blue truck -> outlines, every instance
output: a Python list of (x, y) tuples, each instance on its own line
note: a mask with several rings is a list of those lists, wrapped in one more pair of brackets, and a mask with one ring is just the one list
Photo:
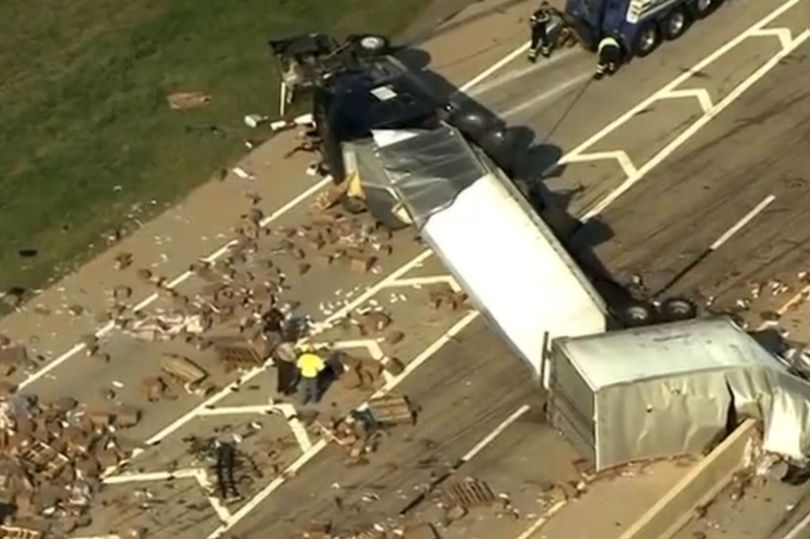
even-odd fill
[(621, 45), (626, 56), (647, 56), (664, 40), (673, 40), (683, 35), (693, 21), (707, 17), (718, 7), (722, 0), (567, 0), (563, 17), (567, 26), (572, 29), (581, 43), (590, 50), (597, 50), (601, 41), (609, 36), (616, 39)]

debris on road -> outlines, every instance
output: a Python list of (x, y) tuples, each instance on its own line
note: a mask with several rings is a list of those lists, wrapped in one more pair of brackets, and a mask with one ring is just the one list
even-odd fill
[(78, 404), (74, 399), (67, 397), (43, 404), (34, 396), (8, 392), (0, 397), (0, 491), (4, 499), (12, 500), (0, 537), (39, 537), (48, 534), (60, 535), (89, 523), (89, 501), (100, 487), (99, 477), (105, 467), (114, 465), (129, 456), (129, 451), (117, 440), (113, 423), (118, 416), (125, 424), (131, 422), (122, 409), (116, 411), (121, 415), (98, 409), (92, 410)]
[(430, 306), (434, 309), (438, 309), (444, 306), (448, 306), (451, 310), (455, 311), (467, 306), (468, 297), (466, 293), (456, 291), (447, 283), (438, 283), (430, 286), (428, 290)]
[(187, 110), (201, 107), (211, 101), (211, 95), (198, 91), (190, 91), (188, 92), (175, 92), (167, 96), (167, 101), (170, 107), (174, 110)]
[(166, 354), (161, 359), (161, 370), (172, 378), (180, 383), (190, 391), (199, 385), (202, 381), (208, 377), (208, 373), (188, 358), (173, 354)]
[(473, 508), (490, 506), (496, 503), (498, 499), (486, 482), (473, 478), (466, 478), (466, 479), (453, 483), (442, 488), (440, 492), (441, 505), (450, 510), (454, 508), (459, 508), (465, 512)]

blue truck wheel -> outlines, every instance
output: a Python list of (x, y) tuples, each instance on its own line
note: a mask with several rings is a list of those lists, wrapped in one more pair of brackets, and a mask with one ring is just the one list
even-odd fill
[(681, 36), (687, 29), (689, 22), (689, 17), (686, 11), (682, 8), (675, 8), (667, 15), (663, 22), (663, 28), (664, 36), (669, 40), (674, 40)]
[(648, 23), (639, 31), (634, 50), (636, 55), (640, 57), (643, 57), (648, 55), (656, 49), (660, 42), (661, 37), (658, 25), (654, 23)]

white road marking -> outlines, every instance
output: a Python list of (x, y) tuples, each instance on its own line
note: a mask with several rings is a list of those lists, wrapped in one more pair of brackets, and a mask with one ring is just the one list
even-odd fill
[(559, 501), (552, 506), (528, 528), (515, 539), (529, 539), (553, 517), (553, 515), (563, 508), (568, 503), (565, 501)]
[[(228, 532), (272, 494), (308, 462), (317, 456), (327, 445), (326, 439), (321, 439), (307, 452), (301, 456), (232, 515), (230, 519), (210, 534), (207, 539), (218, 539)], [(384, 396), (398, 385), (417, 368), (424, 363), (479, 316), (478, 311), (471, 311), (460, 320), (443, 335), (410, 362), (402, 372), (375, 393), (371, 398)]]
[[(260, 226), (264, 228), (313, 195), (331, 182), (331, 178), (325, 178), (298, 195), (260, 221)], [(465, 92), (483, 81), (524, 52), (528, 50), (531, 43), (527, 42), (520, 47), (516, 49), (459, 87), (459, 92)], [(29, 375), (18, 385), (18, 389), (23, 389), (41, 378), (86, 348), (85, 344), (77, 344), (56, 358), (41, 369)], [(225, 254), (236, 241), (232, 240), (203, 259), (208, 262), (213, 262)], [(153, 293), (137, 304), (134, 309), (136, 311), (141, 310), (157, 300), (158, 295)], [(192, 272), (186, 271), (168, 283), (169, 288), (177, 286), (192, 276)], [(114, 324), (108, 323), (95, 332), (96, 338), (101, 338), (114, 328)]]
[[(212, 408), (216, 403), (232, 393), (234, 389), (248, 382), (260, 374), (265, 372), (271, 360), (269, 359), (264, 365), (252, 369), (224, 387), (184, 414), (176, 419), (146, 440), (146, 445), (155, 445), (179, 429), (198, 415), (203, 410)], [(392, 284), (401, 276), (420, 264), (433, 253), (427, 249), (384, 278), (320, 323), (316, 323), (310, 338), (330, 328), (332, 323), (344, 317), (352, 311), (365, 303), (380, 291)], [(136, 449), (127, 463), (142, 454), (145, 450)]]
[[(86, 349), (86, 344), (79, 343), (37, 371), (31, 374), (21, 381), (18, 387), (22, 389), (37, 381), (82, 351)], [(331, 179), (324, 179), (315, 184), (260, 221), (260, 227), (266, 227), (331, 182)], [(236, 242), (232, 240), (207, 256), (203, 260), (207, 262), (214, 262), (228, 252)], [(152, 304), (160, 297), (157, 293), (152, 293), (134, 306), (132, 311), (140, 311)], [(185, 271), (167, 284), (167, 288), (175, 288), (195, 274), (189, 271)], [(112, 322), (108, 322), (93, 334), (99, 339), (103, 337), (115, 327)]]
[(713, 108), (713, 103), (709, 92), (703, 88), (698, 88), (694, 89), (674, 89), (663, 93), (658, 97), (661, 99), (669, 99), (692, 98), (697, 99), (703, 112), (707, 113)]
[(207, 408), (198, 412), (198, 417), (209, 416), (236, 415), (245, 414), (257, 414), (280, 413), (287, 422), (288, 426), (292, 432), (302, 451), (308, 451), (312, 446), (311, 440), (308, 433), (297, 415), (297, 410), (292, 404), (286, 403), (273, 403), (275, 404), (257, 405), (227, 406)]
[(520, 113), (529, 108), (533, 107), (539, 103), (552, 98), (566, 91), (570, 88), (592, 78), (592, 73), (584, 73), (567, 80), (540, 94), (534, 96), (528, 100), (515, 106), (500, 114), (501, 118), (505, 119), (516, 114)]
[(578, 47), (576, 48), (566, 49), (558, 53), (554, 54), (551, 58), (542, 60), (537, 63), (531, 64), (521, 69), (513, 70), (484, 84), (479, 85), (473, 90), (467, 93), (471, 96), (478, 96), (525, 76), (531, 74), (544, 70), (565, 59), (573, 55), (580, 55), (586, 52), (582, 49)]
[(470, 461), (501, 434), (510, 426), (521, 417), (531, 410), (531, 406), (524, 404), (503, 421), (494, 429), (489, 433), (464, 455), (461, 457), (461, 461), (465, 463)]
[(494, 64), (490, 66), (472, 79), (458, 88), (457, 92), (466, 92), (481, 82), (528, 50), (530, 46), (530, 42), (526, 42)]
[(430, 250), (425, 250), (380, 281), (375, 285), (369, 288), (362, 294), (330, 315), (323, 321), (314, 323), (313, 334), (317, 334), (327, 329), (330, 329), (333, 323), (343, 318), (359, 306), (375, 295), (381, 290), (391, 285), (399, 279), (399, 277), (422, 264), (432, 253)]
[[(700, 119), (632, 175), (618, 188), (586, 213), (582, 220), (587, 221), (602, 211), (667, 157), (711, 119), (718, 114), (802, 43), (810, 36), (810, 31), (806, 31), (788, 42), (784, 39), (791, 36), (788, 29), (770, 29), (765, 27), (803, 0), (789, 0), (770, 13), (651, 95), (630, 109), (567, 153), (556, 163), (550, 166), (545, 172), (549, 173), (563, 164), (599, 160), (608, 158), (615, 159), (619, 156), (613, 152), (585, 153), (588, 149), (625, 124), (657, 101), (674, 97), (686, 97), (691, 95), (697, 99), (705, 114)], [(678, 88), (719, 58), (726, 54), (748, 38), (757, 37), (778, 36), (783, 46), (781, 51), (746, 80), (738, 86), (721, 103), (711, 106), (704, 88), (682, 90)], [(622, 160), (621, 165), (626, 168), (627, 163)]]
[(640, 168), (635, 176), (629, 177), (617, 188), (604, 198), (585, 214), (582, 221), (587, 221), (600, 213), (642, 179), (646, 174), (676, 151), (683, 144), (742, 95), (746, 91), (789, 55), (810, 36), (810, 31), (806, 31), (789, 46), (778, 53), (740, 84), (721, 101), (703, 115), (654, 156)]
[(614, 151), (608, 151), (596, 152), (571, 156), (566, 160), (566, 164), (570, 163), (585, 162), (589, 161), (614, 159), (618, 162), (627, 177), (634, 177), (638, 175), (638, 170), (637, 168), (627, 153), (621, 150)]
[(461, 288), (455, 279), (449, 275), (442, 275), (438, 276), (429, 276), (398, 279), (395, 283), (392, 283), (391, 287), (414, 287), (444, 283), (448, 285), (456, 292), (461, 291)]
[(202, 490), (209, 495), (206, 498), (219, 518), (221, 522), (227, 522), (231, 516), (230, 512), (217, 497), (210, 495), (215, 490), (209, 479), (205, 470), (201, 468), (191, 468), (167, 472), (133, 473), (120, 475), (103, 479), (103, 483), (107, 485), (125, 484), (132, 482), (150, 482), (192, 478), (196, 481)]
[(793, 528), (789, 532), (783, 539), (796, 539), (805, 538), (808, 536), (807, 531), (807, 527), (810, 526), (810, 514), (808, 514)]
[(752, 220), (769, 206), (776, 198), (773, 194), (771, 194), (763, 199), (760, 203), (727, 230), (716, 240), (710, 245), (710, 250), (716, 250), (726, 242), (734, 235), (738, 232)]
[[(344, 350), (354, 348), (366, 348), (371, 358), (378, 362), (383, 362), (387, 357), (383, 351), (377, 339), (357, 339), (353, 340), (347, 340), (331, 341), (323, 344), (328, 344), (332, 349), (339, 350)], [(388, 382), (395, 376), (383, 367), (382, 374), (383, 380)]]

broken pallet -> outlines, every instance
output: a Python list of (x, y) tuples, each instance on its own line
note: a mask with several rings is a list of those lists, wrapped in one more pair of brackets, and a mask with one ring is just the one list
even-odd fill
[(487, 483), (476, 479), (468, 479), (448, 485), (441, 490), (441, 503), (447, 507), (459, 507), (466, 510), (472, 508), (492, 505), (497, 499)]
[(414, 424), (415, 418), (414, 413), (406, 397), (398, 395), (388, 395), (371, 399), (368, 404), (369, 409), (378, 423), (385, 425), (408, 423)]

